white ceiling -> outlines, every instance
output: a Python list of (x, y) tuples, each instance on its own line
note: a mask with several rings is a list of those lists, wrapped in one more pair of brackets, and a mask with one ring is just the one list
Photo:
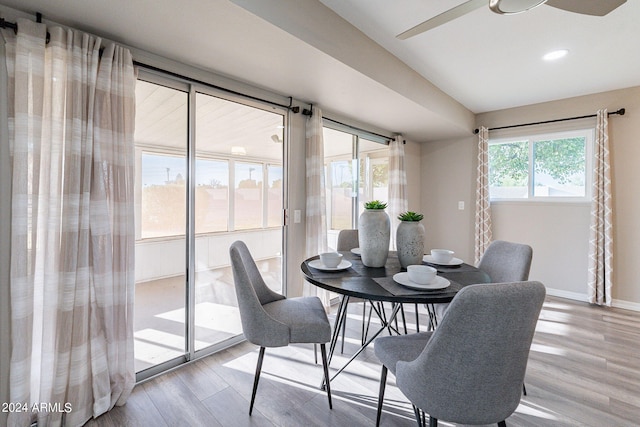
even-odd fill
[[(419, 142), (472, 135), (475, 113), (640, 85), (640, 57), (637, 46), (640, 36), (640, 0), (631, 0), (604, 18), (587, 17), (543, 6), (521, 15), (499, 16), (482, 9), (407, 41), (396, 41), (395, 35), (440, 12), (459, 4), (463, 0), (320, 0), (133, 0), (0, 0), (1, 4), (32, 14), (37, 11), (43, 13), (45, 19), (97, 34), (142, 50), (321, 106), (333, 116), (390, 132), (402, 132), (405, 137)], [(559, 47), (570, 49), (569, 57), (552, 64), (542, 62), (539, 57), (547, 51)], [(12, 18), (12, 10), (0, 8), (2, 18)]]
[[(417, 36), (403, 41), (396, 39), (396, 35), (465, 1), (462, 0), (441, 0), (437, 1), (415, 0), (392, 1), (384, 0), (320, 0), (325, 4), (426, 78), (474, 112), (478, 113), (640, 85), (640, 54), (637, 49), (640, 38), (640, 0), (630, 0), (606, 16), (598, 17), (578, 14), (543, 5), (525, 13), (507, 16), (495, 14), (487, 7), (478, 9), (460, 18)], [(545, 53), (559, 49), (568, 49), (570, 55), (556, 62), (545, 62), (541, 58)]]

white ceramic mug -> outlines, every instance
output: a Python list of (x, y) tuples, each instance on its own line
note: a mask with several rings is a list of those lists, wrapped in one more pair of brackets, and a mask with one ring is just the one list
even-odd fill
[(333, 268), (337, 267), (340, 263), (342, 259), (343, 255), (339, 253), (335, 252), (326, 252), (320, 254), (320, 260), (324, 266), (329, 268)]
[(432, 249), (431, 252), (431, 256), (433, 260), (434, 261), (438, 263), (447, 263), (451, 261), (453, 257), (454, 253), (454, 251), (443, 249)]
[(435, 268), (429, 266), (423, 265), (408, 265), (407, 268), (408, 275), (410, 280), (415, 283), (423, 285), (430, 284), (435, 280), (437, 272)]

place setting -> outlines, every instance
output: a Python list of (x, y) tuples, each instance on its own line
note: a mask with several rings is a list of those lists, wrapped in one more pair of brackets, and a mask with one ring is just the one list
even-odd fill
[(328, 272), (333, 272), (346, 270), (352, 266), (352, 264), (350, 261), (343, 259), (343, 255), (337, 252), (326, 252), (319, 254), (319, 259), (313, 260), (308, 262), (308, 266), (317, 270)]
[(410, 289), (424, 291), (428, 291), (444, 289), (450, 285), (450, 281), (443, 277), (437, 275), (437, 270), (433, 267), (422, 265), (409, 265), (406, 272), (397, 273), (393, 276), (393, 280), (397, 283)]
[(423, 257), (423, 262), (439, 266), (443, 266), (450, 267), (459, 266), (463, 264), (463, 260), (459, 258), (454, 257), (455, 252), (450, 250), (444, 249), (432, 249), (430, 254)]
[(455, 252), (447, 249), (432, 249), (430, 254), (424, 255), (422, 261), (430, 266), (436, 268), (438, 272), (442, 273), (459, 272), (474, 271), (474, 267), (464, 263), (462, 259), (454, 257)]

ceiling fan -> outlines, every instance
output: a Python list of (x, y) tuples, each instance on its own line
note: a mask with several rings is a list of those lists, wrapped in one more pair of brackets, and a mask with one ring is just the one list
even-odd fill
[(404, 40), (427, 31), (441, 25), (460, 17), (488, 4), (490, 9), (494, 12), (500, 14), (514, 14), (527, 11), (540, 5), (545, 4), (556, 8), (581, 14), (597, 16), (604, 16), (626, 2), (626, 0), (469, 0), (461, 4), (419, 24), (412, 28), (396, 36), (399, 40)]

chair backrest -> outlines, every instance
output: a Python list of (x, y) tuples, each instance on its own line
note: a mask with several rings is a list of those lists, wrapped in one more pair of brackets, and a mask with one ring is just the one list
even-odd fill
[(274, 301), (284, 299), (284, 296), (272, 291), (265, 283), (245, 243), (241, 241), (236, 241), (230, 247), (230, 256), (236, 292), (244, 335), (249, 342), (259, 345), (268, 346), (288, 345), (288, 340), (281, 343), (274, 343), (269, 334), (269, 328), (283, 332), (288, 336), (288, 327), (276, 321), (268, 315), (262, 306)]
[(530, 246), (523, 244), (497, 240), (491, 243), (483, 255), (477, 267), (487, 273), (491, 278), (493, 283), (513, 282), (524, 281), (528, 280), (532, 259), (533, 250)]
[(337, 240), (337, 251), (348, 251), (355, 248), (359, 247), (358, 234), (358, 229), (346, 229), (344, 230), (340, 230)]
[(409, 362), (398, 362), (396, 366), (396, 381), (399, 387), (412, 403), (439, 420), (465, 424), (493, 424), (504, 420), (514, 412), (520, 401), (529, 352), (537, 321), (545, 296), (545, 287), (539, 282), (508, 283), (471, 285), (462, 289), (453, 300), (435, 332), (418, 358)]

